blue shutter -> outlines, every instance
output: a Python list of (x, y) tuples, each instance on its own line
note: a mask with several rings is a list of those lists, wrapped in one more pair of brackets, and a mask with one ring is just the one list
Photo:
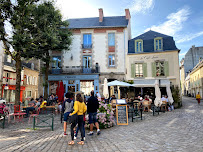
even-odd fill
[(92, 41), (91, 34), (88, 34), (88, 44), (91, 45), (92, 43)]
[(87, 44), (87, 40), (88, 36), (87, 34), (83, 34), (83, 44), (86, 45)]

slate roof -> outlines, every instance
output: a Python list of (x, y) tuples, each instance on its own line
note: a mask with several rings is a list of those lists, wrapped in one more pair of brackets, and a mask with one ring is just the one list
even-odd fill
[(99, 28), (116, 27), (127, 27), (128, 23), (128, 21), (125, 16), (114, 16), (112, 17), (105, 17), (103, 18), (103, 22), (99, 22), (99, 17), (89, 18), (82, 18), (74, 19), (70, 19), (66, 20), (69, 22), (69, 28), (72, 29), (90, 28)]
[[(175, 40), (174, 42), (173, 37), (166, 35), (150, 30), (150, 31), (144, 33), (128, 41), (128, 53), (135, 53), (137, 54), (151, 52), (161, 52), (173, 50), (178, 50), (175, 44)], [(162, 37), (163, 39), (163, 50), (161, 51), (155, 51), (154, 48), (154, 38), (156, 38), (157, 37)], [(143, 41), (143, 52), (135, 52), (135, 40), (137, 40), (138, 39), (142, 39)]]

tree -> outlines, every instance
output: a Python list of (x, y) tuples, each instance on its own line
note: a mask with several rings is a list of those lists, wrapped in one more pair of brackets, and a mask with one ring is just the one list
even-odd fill
[[(20, 94), (21, 72), (21, 58), (26, 56), (27, 58), (28, 54), (33, 54), (33, 49), (34, 51), (36, 47), (37, 46), (32, 43), (35, 41), (34, 38), (36, 34), (36, 29), (34, 25), (34, 19), (32, 13), (34, 4), (40, 0), (0, 0), (0, 41), (2, 41), (4, 46), (5, 52), (7, 54), (11, 56), (14, 61), (15, 59), (16, 65), (16, 86), (15, 101), (15, 105), (16, 103), (17, 105), (20, 100)], [(12, 28), (9, 34), (6, 30), (9, 25)]]
[(37, 33), (34, 44), (38, 46), (37, 53), (33, 54), (36, 58), (43, 59), (41, 60), (45, 62), (45, 80), (44, 84), (45, 88), (45, 92), (44, 97), (47, 98), (48, 96), (48, 77), (50, 64), (52, 60), (51, 61), (50, 51), (58, 51), (69, 50), (69, 47), (71, 43), (71, 36), (72, 34), (68, 28), (68, 22), (66, 21), (62, 21), (62, 16), (59, 10), (55, 8), (53, 2), (45, 2), (37, 6), (36, 4), (36, 6), (33, 13), (33, 17), (35, 20), (35, 26), (37, 31), (32, 32)]

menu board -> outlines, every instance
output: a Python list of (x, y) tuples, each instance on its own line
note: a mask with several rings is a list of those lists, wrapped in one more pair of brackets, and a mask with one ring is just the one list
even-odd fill
[(128, 125), (128, 112), (127, 105), (116, 105), (116, 113), (117, 121), (117, 125)]

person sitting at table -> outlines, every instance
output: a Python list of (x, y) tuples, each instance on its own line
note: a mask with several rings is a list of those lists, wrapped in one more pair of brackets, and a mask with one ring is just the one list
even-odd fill
[(145, 99), (143, 100), (149, 101), (149, 99), (147, 95), (145, 95)]
[(116, 99), (115, 95), (112, 95), (109, 100), (112, 101), (110, 100)]
[(163, 94), (161, 100), (164, 101), (166, 101), (166, 99), (164, 95)]
[(29, 115), (29, 112), (32, 111), (32, 112), (36, 110), (37, 107), (38, 109), (38, 105), (35, 104), (39, 101), (36, 100), (34, 104), (33, 100), (31, 104), (30, 102), (31, 107), (27, 107), (26, 110), (26, 117), (30, 116)]
[(43, 108), (41, 109), (46, 108), (47, 102), (45, 99), (43, 102), (42, 100), (42, 105), (41, 103), (40, 108)]

